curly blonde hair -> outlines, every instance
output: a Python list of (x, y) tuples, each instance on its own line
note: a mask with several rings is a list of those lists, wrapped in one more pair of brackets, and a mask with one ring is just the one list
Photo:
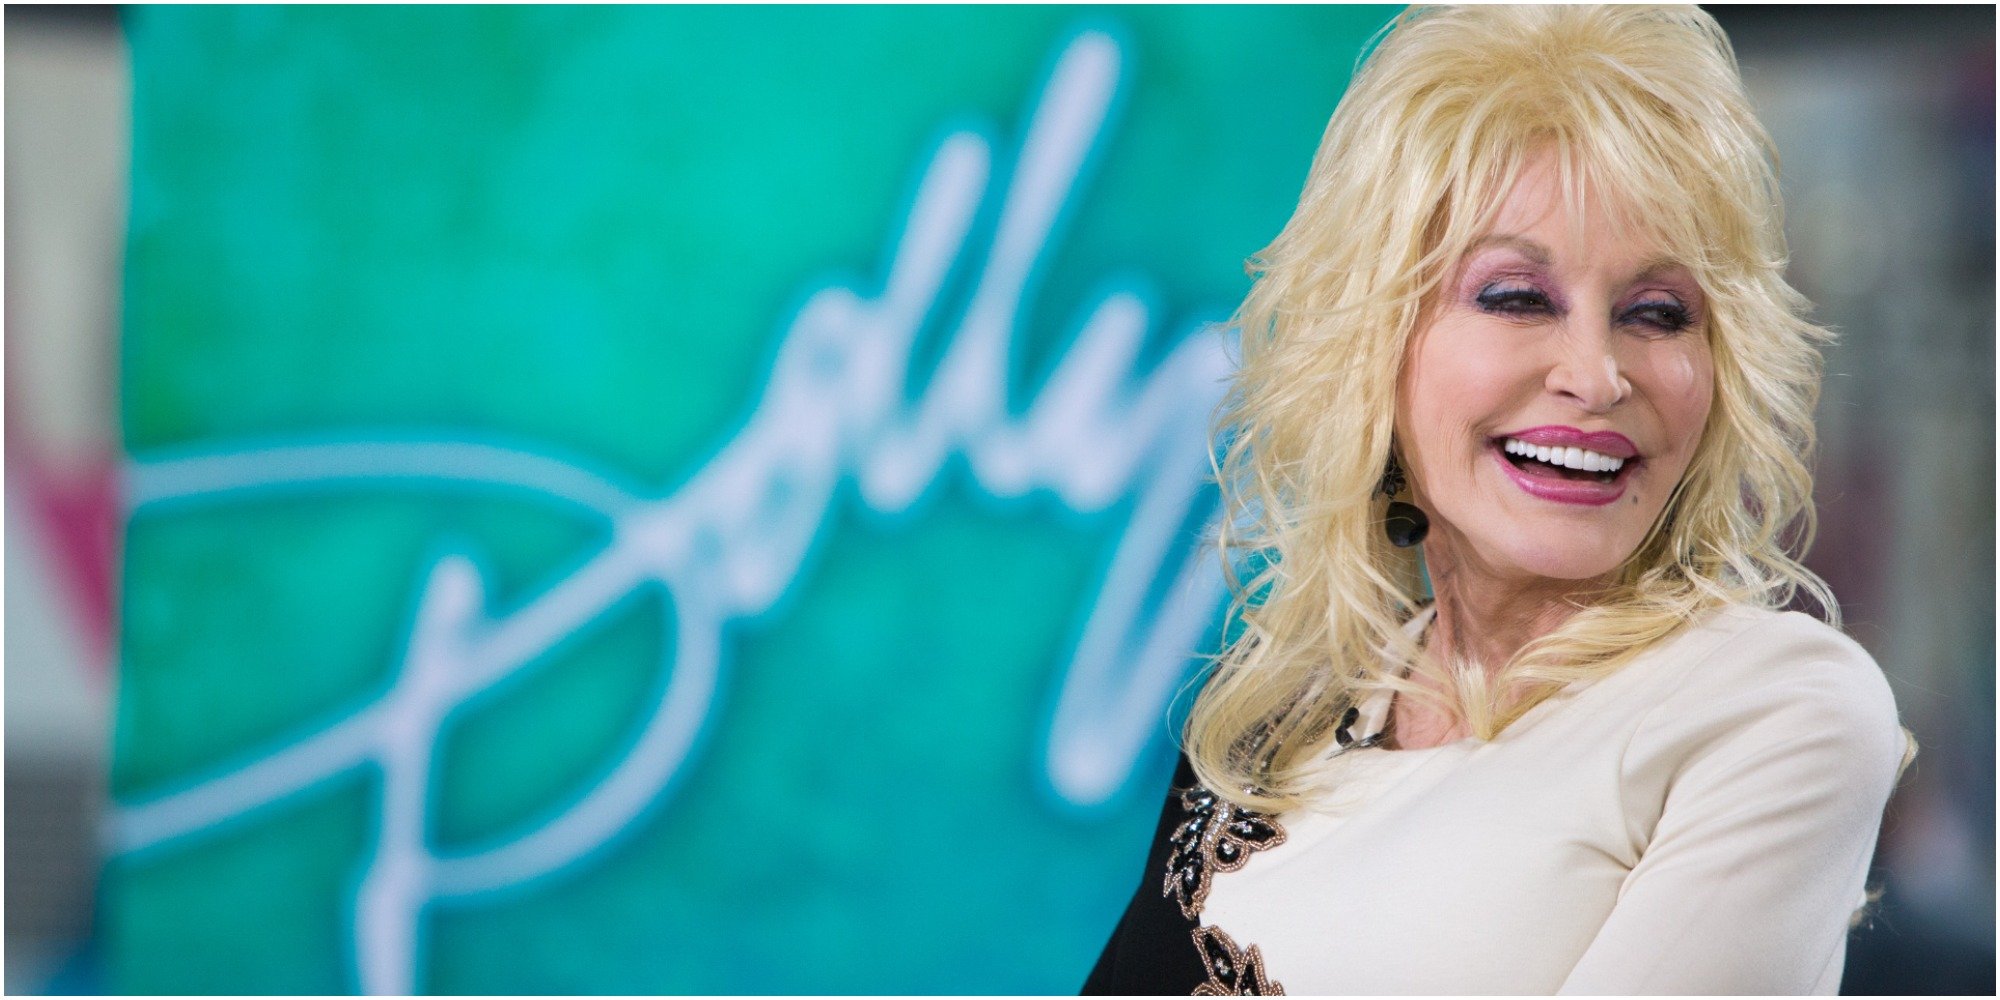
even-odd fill
[[(1607, 673), (1707, 610), (1732, 602), (1780, 608), (1803, 591), (1837, 625), (1837, 608), (1825, 584), (1796, 558), (1813, 536), (1811, 453), (1825, 330), (1808, 321), (1806, 300), (1787, 283), (1775, 150), (1748, 103), (1729, 41), (1714, 20), (1696, 7), (1412, 7), (1394, 20), (1361, 64), (1325, 131), (1296, 211), (1277, 239), (1250, 261), (1255, 283), (1237, 313), (1242, 359), (1218, 416), (1217, 471), (1226, 505), (1219, 542), (1232, 593), (1229, 639), (1190, 713), (1184, 748), (1203, 783), (1246, 807), (1277, 812), (1301, 802), (1347, 708), (1383, 688), (1430, 700), (1487, 740), (1567, 682)], [(1377, 486), (1390, 453), (1397, 379), (1408, 339), (1447, 273), (1491, 224), (1501, 202), (1532, 156), (1553, 152), (1566, 199), (1580, 205), (1583, 190), (1607, 191), (1662, 249), (1692, 271), (1706, 298), (1716, 392), (1695, 458), (1658, 521), (1601, 594), (1494, 672), (1454, 670), (1443, 695), (1402, 676), (1404, 664), (1427, 670), (1404, 627), (1424, 596), (1420, 556), (1387, 544)]]

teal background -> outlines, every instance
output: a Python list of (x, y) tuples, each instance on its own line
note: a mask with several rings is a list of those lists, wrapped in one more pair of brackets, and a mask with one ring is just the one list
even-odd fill
[[(1060, 355), (1078, 309), (1108, 280), (1149, 291), (1153, 358), (1200, 321), (1221, 321), (1247, 286), (1242, 261), (1279, 230), (1362, 43), (1393, 13), (1386, 8), (456, 8), (137, 8), (129, 14), (135, 128), (121, 392), (125, 446), (135, 462), (238, 445), (417, 436), (506, 441), (584, 465), (649, 496), (667, 493), (702, 466), (749, 415), (788, 315), (818, 281), (876, 276), (931, 146), (947, 128), (976, 127), (994, 142), (997, 189), (1054, 54), (1080, 28), (1110, 31), (1123, 52), (1120, 99), (1026, 304), (1015, 342), (1017, 406)], [(427, 992), (1070, 992), (1079, 984), (1134, 886), (1172, 751), (1163, 724), (1145, 774), (1109, 805), (1082, 811), (1054, 801), (1032, 767), (1053, 681), (1128, 511), (1078, 517), (1042, 495), (1000, 502), (950, 474), (943, 489), (901, 518), (868, 514), (845, 485), (804, 571), (776, 609), (731, 634), (719, 692), (686, 771), (646, 815), (580, 864), (512, 890), (437, 904), (422, 915), (414, 989)], [(112, 796), (140, 802), (313, 730), (393, 684), (423, 564), (445, 544), (475, 548), (498, 609), (549, 586), (606, 539), (606, 526), (511, 497), (348, 489), (270, 493), (215, 506), (139, 508), (127, 524)], [(101, 895), (112, 990), (145, 993), (342, 992), (356, 990), (350, 907), (382, 791), (363, 767), (243, 819), (109, 862)], [(479, 843), (556, 809), (622, 752), (659, 677), (673, 613), (644, 596), (628, 601), (450, 720), (441, 734), (428, 838), (445, 848)]]

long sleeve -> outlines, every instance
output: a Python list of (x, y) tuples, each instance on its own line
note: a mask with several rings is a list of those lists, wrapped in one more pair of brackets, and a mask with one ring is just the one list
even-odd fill
[(1627, 794), (1659, 797), (1627, 805), (1641, 856), (1625, 878), (1609, 918), (1564, 982), (1561, 992), (1588, 994), (1830, 994), (1837, 989), (1850, 916), (1860, 904), (1879, 823), (1903, 754), (1903, 739), (1887, 684), (1868, 654), (1842, 635), (1801, 615), (1783, 615), (1741, 636), (1651, 711), (1632, 739), (1623, 761)]

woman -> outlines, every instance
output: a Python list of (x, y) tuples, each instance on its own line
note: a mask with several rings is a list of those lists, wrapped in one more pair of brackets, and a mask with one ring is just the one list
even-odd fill
[(1822, 331), (1781, 275), (1785, 253), (1769, 141), (1749, 109), (1726, 37), (1699, 9), (1476, 7), (1405, 12), (1360, 69), (1325, 133), (1296, 215), (1256, 264), (1261, 273), (1240, 312), (1244, 358), (1221, 419), (1236, 631), (1192, 708), (1182, 762), (1140, 887), (1086, 986), (1086, 993), (1832, 993), (1880, 819), (1908, 743), (1879, 668), (1834, 626), (1782, 608), (1801, 592), (1833, 617), (1832, 595), (1791, 553), (1811, 537), (1809, 453)]

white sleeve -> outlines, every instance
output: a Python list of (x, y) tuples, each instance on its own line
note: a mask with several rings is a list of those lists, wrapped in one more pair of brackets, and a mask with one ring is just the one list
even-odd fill
[(1643, 852), (1623, 883), (1613, 911), (1560, 989), (1564, 994), (1794, 994), (1836, 992), (1850, 918), (1863, 900), (1864, 884), (1882, 814), (1899, 768), (1904, 742), (1889, 689), (1873, 659), (1842, 635), (1803, 616), (1784, 615), (1769, 628), (1753, 629), (1716, 655), (1723, 660), (1654, 708), (1636, 735), (1624, 761), (1628, 788), (1666, 788)]

